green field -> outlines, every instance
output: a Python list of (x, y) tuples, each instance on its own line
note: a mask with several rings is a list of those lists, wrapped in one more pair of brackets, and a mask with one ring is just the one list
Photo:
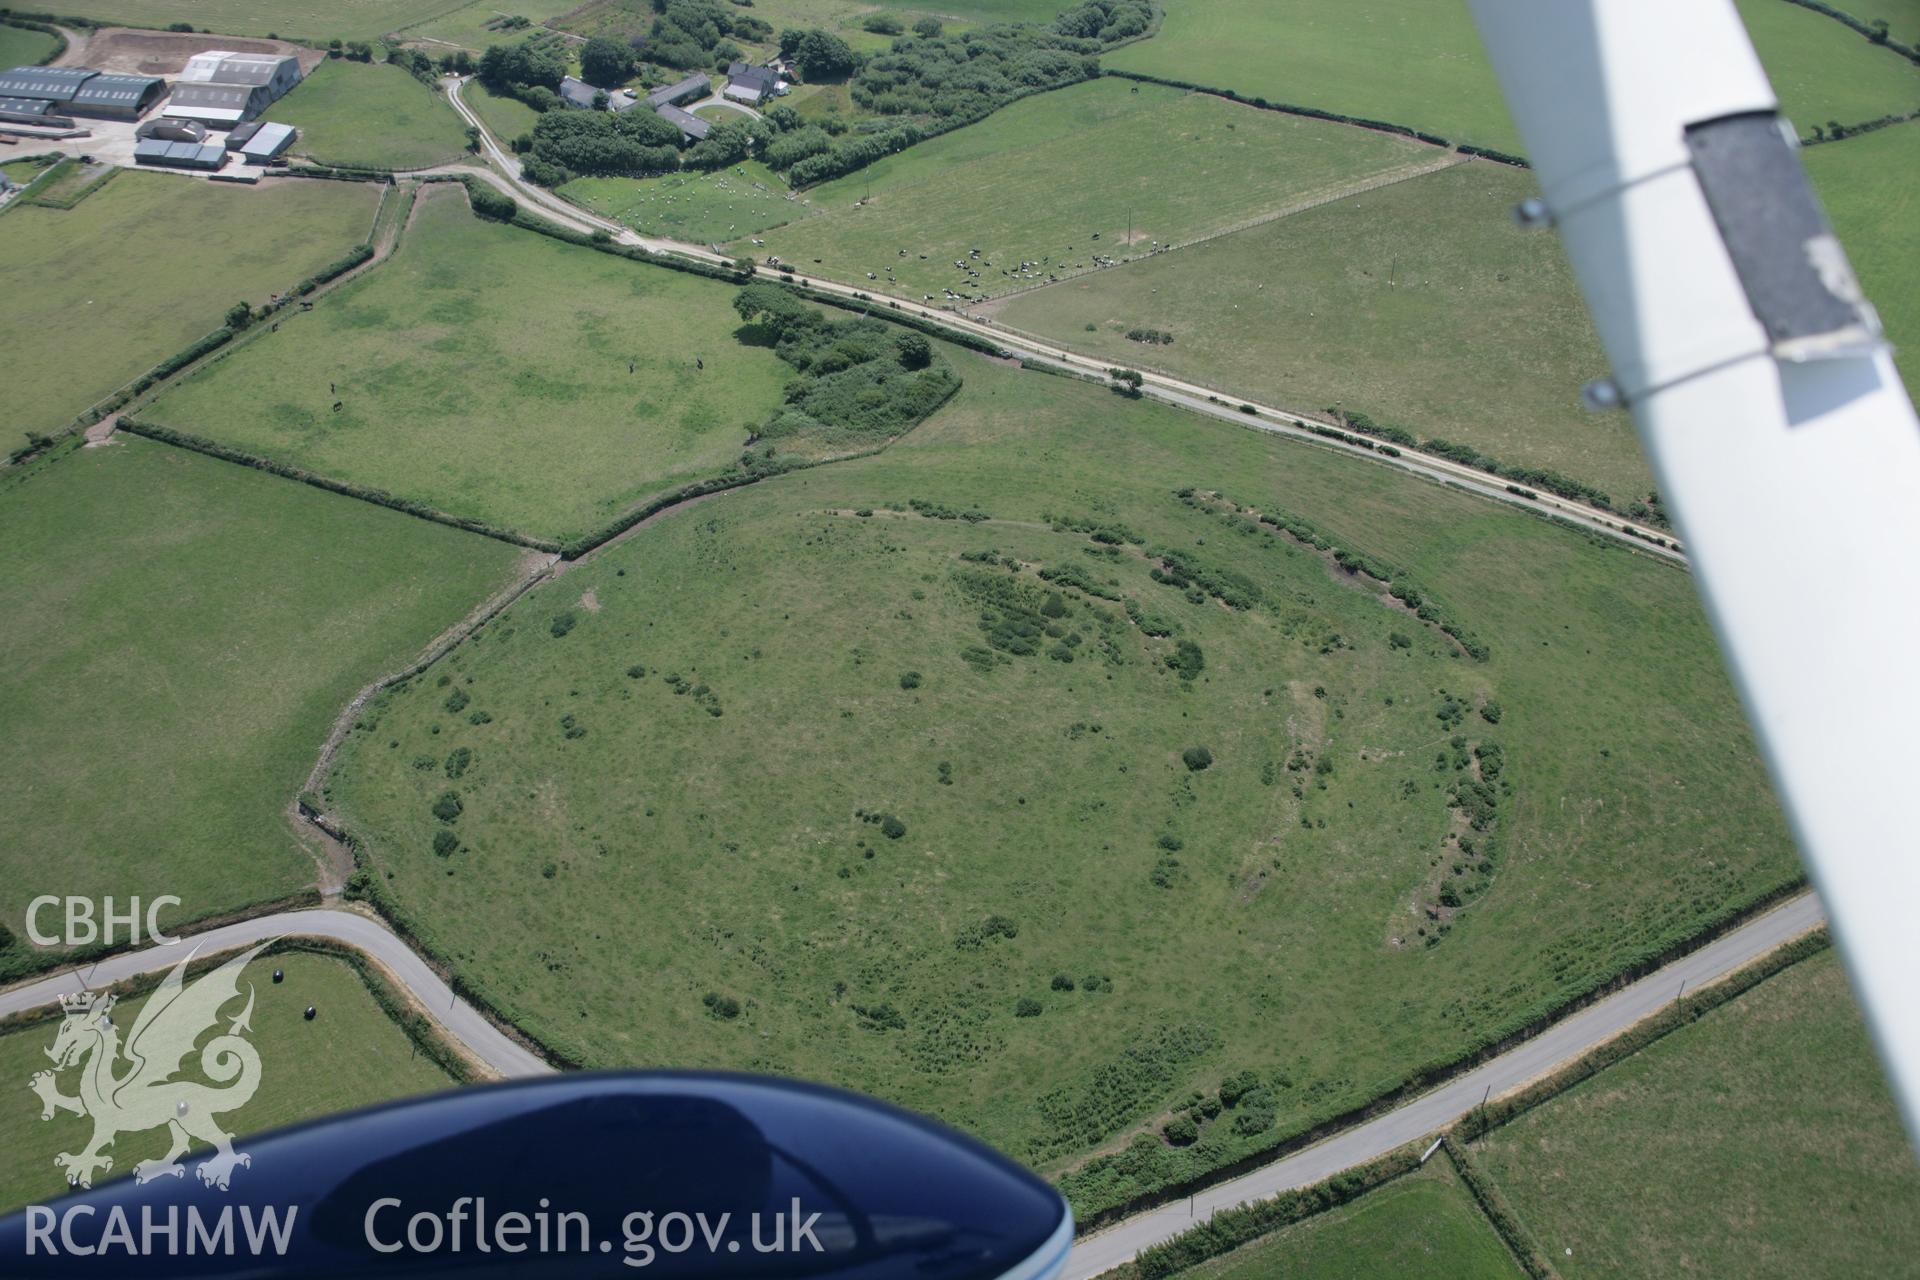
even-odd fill
[[(485, 24), (495, 18), (513, 15), (525, 17), (535, 24), (548, 24), (579, 6), (571, 0), (535, 0), (531, 3), (506, 4), (501, 0), (475, 0), (463, 4), (458, 0), (434, 6), (430, 17), (407, 26), (400, 34), (408, 40), (441, 42), (461, 46), (477, 52), (490, 45), (511, 43), (527, 37), (528, 30), (503, 31), (489, 29)], [(425, 44), (427, 51), (436, 55), (444, 51)]]
[[(887, 286), (937, 295), (947, 288), (969, 295), (1001, 293), (1060, 272), (1090, 267), (1096, 255), (1123, 255), (1217, 231), (1278, 208), (1435, 157), (1432, 150), (1400, 138), (1246, 108), (1212, 97), (1106, 79), (1019, 101), (976, 125), (927, 142), (807, 193), (824, 215), (771, 233), (767, 249), (805, 270), (821, 259), (820, 274), (855, 280), (875, 272)], [(977, 278), (953, 265), (966, 260)]]
[[(304, 952), (257, 957), (243, 972), (241, 998), (251, 985), (255, 1001), (249, 1038), (261, 1057), (260, 1087), (245, 1107), (220, 1115), (221, 1124), (240, 1137), (314, 1117), (447, 1088), (451, 1080), (429, 1058), (417, 1055), (407, 1037), (382, 1010), (354, 970), (341, 959)], [(53, 1019), (0, 1034), (0, 1070), (14, 1088), (0, 1115), (0, 1144), (10, 1155), (0, 1166), (0, 1212), (50, 1200), (69, 1191), (52, 1160), (56, 1153), (81, 1151), (93, 1128), (88, 1120), (64, 1111), (42, 1122), (39, 1103), (24, 1087), (29, 1078), (50, 1065), (43, 1052), (52, 1044), (59, 1024)], [(108, 1151), (115, 1164), (106, 1179), (128, 1174), (140, 1160), (161, 1158), (169, 1147), (165, 1129), (122, 1134)], [(118, 1003), (112, 1016), (123, 1037), (132, 1026), (145, 996)], [(78, 1073), (70, 1070), (58, 1077), (62, 1093), (73, 1095)], [(213, 1084), (200, 1073), (196, 1054), (181, 1077)], [(320, 1015), (306, 1023), (301, 1012), (311, 1003)], [(268, 977), (276, 967), (285, 971), (285, 982), (275, 984)], [(198, 1146), (182, 1163), (207, 1153)], [(235, 1172), (236, 1184), (250, 1172), (245, 1167)]]
[(1796, 964), (1733, 1001), (1484, 1137), (1482, 1159), (1563, 1277), (1642, 1276), (1844, 1277), (1909, 1274), (1920, 1245), (1920, 1173), (1836, 956), (1827, 951)]
[(301, 129), (294, 150), (322, 163), (383, 169), (423, 169), (462, 158), (466, 151), (466, 129), (442, 95), (396, 66), (329, 59), (321, 64), (271, 111), (273, 116)]
[(191, 23), (195, 29), (233, 35), (267, 35), (326, 43), (330, 38), (370, 40), (461, 6), (465, 0), (89, 0), (86, 15), (101, 22), (160, 28), (179, 22)]
[(0, 69), (21, 65), (37, 65), (59, 47), (59, 38), (40, 31), (0, 24)]
[(494, 93), (477, 79), (467, 81), (461, 91), (462, 101), (478, 115), (490, 133), (505, 147), (521, 134), (530, 133), (539, 120), (539, 113), (516, 98)]
[(79, 450), (9, 475), (0, 509), (0, 724), (0, 826), (9, 833), (0, 851), (1, 919), (21, 937), (26, 904), (38, 893), (182, 898), (176, 919), (200, 917), (291, 892), (314, 880), (314, 866), (283, 819), (339, 710), (362, 685), (405, 661), (505, 582), (514, 548), (131, 436), (108, 447)]
[[(1241, 1067), (1261, 1072), (1273, 1091), (1271, 1129), (1236, 1135), (1223, 1119), (1184, 1151), (1148, 1139), (1070, 1180), (1082, 1214), (1233, 1158), (1252, 1142), (1373, 1096), (1417, 1064), (1443, 1058), (1797, 872), (1788, 841), (1684, 574), (1434, 485), (1094, 388), (964, 356), (960, 397), (886, 453), (769, 481), (662, 520), (532, 593), (437, 668), (375, 705), (344, 751), (329, 791), (410, 927), (519, 1027), (591, 1065), (731, 1066), (832, 1080), (947, 1117), (1033, 1164), (1053, 1170)], [(1291, 543), (1189, 507), (1173, 491), (1193, 484), (1309, 517), (1350, 546), (1398, 563), (1494, 648), (1484, 665)], [(1083, 574), (1105, 594), (1127, 596), (1161, 640), (1128, 622), (1120, 604), (1068, 591), (1051, 656), (1013, 656), (981, 628), (1004, 589), (1045, 610), (1037, 568)], [(1153, 578), (1142, 552), (1047, 526), (1045, 516), (1118, 522), (1258, 598), (1249, 610)], [(1489, 742), (1504, 746), (1496, 837), (1465, 831), (1446, 790)], [(912, 499), (980, 522), (902, 514)], [(708, 993), (743, 1006), (731, 1020), (702, 1005)], [(1472, 710), (1491, 697), (1505, 707), (1497, 726)], [(1196, 773), (1182, 755), (1200, 745), (1215, 761)]]
[[(1363, 5), (1340, 0), (1169, 0), (1161, 34), (1103, 57), (1103, 65), (1426, 129), (1452, 139), (1510, 151), (1523, 150), (1463, 0), (1375, 0)], [(1739, 6), (1786, 111), (1804, 130), (1833, 117), (1850, 123), (1920, 106), (1920, 71), (1833, 20), (1781, 0), (1739, 0)]]
[[(1784, 0), (1737, 0), (1738, 8), (1764, 65), (1783, 112), (1803, 136), (1815, 125), (1833, 120), (1852, 123), (1920, 109), (1920, 69), (1900, 56), (1872, 46), (1861, 35), (1837, 21)], [(1909, 33), (1920, 38), (1920, 26)]]
[(578, 178), (561, 188), (561, 194), (607, 217), (624, 223), (643, 234), (701, 243), (729, 241), (812, 215), (814, 211), (806, 202), (789, 198), (785, 181), (761, 164), (753, 161), (714, 173), (685, 173), (646, 179), (608, 178)]
[[(1415, 432), (1470, 444), (1504, 461), (1550, 468), (1600, 486), (1623, 502), (1646, 494), (1653, 483), (1627, 416), (1585, 413), (1578, 404), (1578, 386), (1608, 368), (1556, 236), (1520, 232), (1508, 216), (1512, 204), (1536, 190), (1527, 172), (1477, 161), (1307, 211), (1196, 247), (1030, 292), (995, 305), (998, 321), (1125, 365), (1141, 365), (1308, 412), (1339, 404)], [(1157, 329), (1175, 336), (1170, 346), (1127, 339), (1133, 329)]]
[(1516, 1280), (1524, 1274), (1443, 1155), (1417, 1171), (1370, 1192), (1350, 1204), (1309, 1219), (1181, 1274), (1189, 1280), (1373, 1280), (1389, 1276), (1399, 1280)]
[(709, 473), (736, 458), (750, 430), (778, 406), (790, 370), (767, 348), (742, 341), (729, 286), (608, 256), (472, 217), (459, 187), (425, 191), (395, 257), (333, 294), (312, 313), (283, 319), (280, 332), (251, 344), (166, 393), (146, 415), (154, 421), (363, 485), (385, 489), (447, 511), (562, 540), (598, 527), (662, 488)]
[[(0, 386), (8, 411), (6, 448), (19, 444), (21, 430), (53, 431), (117, 388), (220, 325), (225, 310), (242, 298), (257, 304), (334, 260), (367, 236), (380, 193), (373, 187), (329, 182), (283, 183), (252, 191), (188, 178), (125, 172), (69, 212), (25, 206), (8, 210), (0, 240), (0, 294), (9, 301), (0, 318), (0, 348), (9, 353)], [(152, 253), (146, 241), (169, 237), (192, 241), (194, 253)], [(76, 325), (84, 323), (85, 341), (76, 340)]]
[(1914, 176), (1920, 169), (1920, 123), (1895, 126), (1838, 143), (1807, 148), (1801, 154), (1869, 299), (1874, 303), (1896, 351), (1910, 395), (1920, 401), (1920, 187)]

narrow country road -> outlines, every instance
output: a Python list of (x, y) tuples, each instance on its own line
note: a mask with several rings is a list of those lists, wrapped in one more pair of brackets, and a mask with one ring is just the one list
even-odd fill
[(91, 966), (62, 970), (57, 975), (0, 992), (0, 1018), (55, 1003), (61, 995), (172, 967), (183, 956), (196, 949), (208, 955), (280, 937), (316, 937), (350, 946), (380, 963), (444, 1030), (492, 1069), (509, 1078), (552, 1073), (553, 1067), (499, 1030), (482, 1013), (462, 999), (386, 924), (349, 910), (321, 908), (280, 913), (237, 922), (183, 937), (176, 943), (110, 956)]
[[(1531, 498), (1509, 491), (1506, 481), (1487, 472), (1417, 451), (1403, 451), (1396, 457), (1318, 436), (1301, 416), (1217, 389), (1164, 375), (1143, 372), (1143, 393), (1157, 400), (1248, 427), (1269, 431), (1469, 490), (1475, 494), (1521, 508), (1549, 514), (1652, 555), (1684, 565), (1685, 556), (1671, 546), (1658, 546), (1653, 539), (1672, 543), (1673, 533), (1635, 522), (1605, 510), (1542, 492)], [(469, 166), (444, 166), (438, 171), (477, 174), (500, 190), (573, 230), (608, 233), (616, 242), (659, 255), (678, 255), (708, 264), (727, 265), (734, 259), (704, 246), (640, 236), (630, 228), (590, 212), (520, 178), (520, 165), (501, 146), (461, 96), (467, 81), (457, 77), (444, 80), (449, 101), (467, 124), (479, 129), (485, 169), (477, 171)], [(967, 315), (860, 287), (820, 279), (793, 271), (810, 289), (837, 297), (850, 308), (879, 307), (916, 316), (991, 341), (1019, 357), (1060, 370), (1105, 379), (1111, 362), (1086, 357)], [(1240, 410), (1242, 403), (1252, 406), (1254, 414)]]
[[(1799, 895), (1635, 983), (1566, 1018), (1505, 1053), (1400, 1106), (1312, 1146), (1184, 1200), (1150, 1210), (1076, 1242), (1067, 1265), (1066, 1280), (1087, 1280), (1133, 1258), (1141, 1249), (1166, 1240), (1220, 1209), (1313, 1183), (1436, 1132), (1476, 1107), (1489, 1092), (1497, 1095), (1548, 1072), (1621, 1033), (1687, 989), (1695, 989), (1728, 974), (1824, 921), (1821, 905), (1811, 892)], [(442, 1028), (503, 1077), (525, 1077), (551, 1072), (552, 1068), (456, 995), (408, 945), (382, 922), (350, 911), (325, 908), (282, 913), (218, 927), (168, 945), (110, 958), (0, 993), (0, 1018), (52, 1004), (63, 994), (169, 968), (191, 947), (209, 954), (277, 937), (319, 937), (353, 947), (381, 963)]]
[(1497, 1096), (1549, 1072), (1613, 1038), (1679, 995), (1682, 985), (1690, 991), (1718, 979), (1824, 922), (1819, 900), (1810, 891), (1792, 899), (1616, 993), (1560, 1021), (1511, 1050), (1398, 1107), (1303, 1150), (1194, 1195), (1189, 1202), (1170, 1203), (1076, 1241), (1062, 1280), (1087, 1280), (1132, 1259), (1141, 1250), (1177, 1235), (1219, 1210), (1309, 1185), (1419, 1139), (1428, 1138), (1472, 1110), (1489, 1094)]

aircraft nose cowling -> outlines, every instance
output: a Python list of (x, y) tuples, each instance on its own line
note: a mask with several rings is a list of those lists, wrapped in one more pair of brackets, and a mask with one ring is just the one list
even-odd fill
[(117, 1180), (0, 1220), (0, 1272), (10, 1276), (531, 1276), (812, 1277), (821, 1280), (1046, 1280), (1063, 1265), (1073, 1235), (1070, 1211), (1052, 1186), (984, 1145), (924, 1118), (841, 1090), (762, 1077), (688, 1072), (577, 1074), (464, 1089), (337, 1116), (235, 1141), (251, 1162), (231, 1170), (230, 1190), (221, 1191), (196, 1176), (204, 1152), (185, 1159), (185, 1176)]

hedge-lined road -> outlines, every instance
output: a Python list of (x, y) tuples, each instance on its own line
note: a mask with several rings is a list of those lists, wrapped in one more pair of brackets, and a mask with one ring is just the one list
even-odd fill
[(1616, 1036), (1679, 996), (1682, 986), (1691, 991), (1732, 972), (1823, 922), (1819, 900), (1810, 892), (1801, 895), (1576, 1014), (1562, 1020), (1505, 1053), (1406, 1104), (1297, 1153), (1196, 1194), (1190, 1201), (1168, 1204), (1076, 1241), (1062, 1280), (1088, 1280), (1133, 1259), (1139, 1251), (1177, 1235), (1221, 1209), (1269, 1198), (1287, 1190), (1308, 1186), (1413, 1142), (1428, 1138), (1478, 1107), (1487, 1095), (1498, 1095), (1546, 1074)]
[[(1405, 449), (1397, 458), (1319, 436), (1298, 415), (1208, 387), (1159, 374), (1143, 373), (1142, 391), (1153, 398), (1217, 418), (1287, 436), (1468, 489), (1476, 494), (1530, 510), (1548, 512), (1581, 528), (1683, 564), (1680, 551), (1655, 545), (1652, 539), (1672, 540), (1672, 533), (1633, 522), (1605, 510), (1543, 493), (1531, 499), (1508, 491), (1504, 478), (1439, 457)], [(520, 166), (462, 99), (463, 78), (445, 80), (449, 100), (467, 124), (479, 130), (483, 155), (490, 166), (476, 173), (496, 188), (574, 231), (608, 233), (616, 242), (662, 255), (678, 255), (712, 265), (730, 265), (735, 259), (709, 249), (682, 242), (643, 237), (626, 226), (598, 216), (520, 177)], [(1017, 356), (1072, 373), (1104, 379), (1112, 365), (963, 314), (864, 288), (796, 274), (812, 291), (835, 296), (854, 308), (879, 305), (990, 341)], [(476, 174), (469, 166), (443, 166), (436, 172)], [(1237, 406), (1249, 403), (1258, 413), (1248, 415)]]
[(383, 922), (346, 910), (322, 908), (279, 913), (245, 920), (185, 936), (176, 943), (110, 956), (91, 966), (61, 971), (58, 975), (0, 993), (0, 1018), (56, 1003), (60, 996), (90, 987), (96, 988), (171, 967), (192, 950), (208, 956), (280, 937), (315, 937), (350, 946), (380, 963), (438, 1024), (493, 1070), (510, 1078), (552, 1073), (553, 1067), (498, 1029), (472, 1005), (458, 998), (432, 968)]
[[(1178, 1202), (1141, 1214), (1077, 1242), (1067, 1263), (1066, 1280), (1087, 1280), (1132, 1259), (1142, 1249), (1175, 1236), (1218, 1210), (1311, 1184), (1434, 1133), (1471, 1111), (1489, 1093), (1499, 1094), (1545, 1074), (1619, 1034), (1679, 995), (1722, 977), (1823, 922), (1821, 904), (1810, 891), (1792, 899), (1432, 1091), (1320, 1143)], [(173, 966), (188, 948), (211, 954), (279, 937), (319, 937), (352, 947), (379, 961), (440, 1026), (501, 1076), (520, 1077), (548, 1073), (554, 1069), (457, 996), (404, 941), (379, 920), (341, 909), (310, 909), (270, 915), (210, 929), (173, 944), (109, 957), (86, 969), (74, 970), (0, 993), (0, 1017), (40, 1008), (88, 985), (97, 987)]]

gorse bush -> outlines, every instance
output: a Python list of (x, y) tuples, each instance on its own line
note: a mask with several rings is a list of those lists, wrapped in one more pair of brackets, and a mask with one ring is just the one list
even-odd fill
[(434, 817), (444, 823), (453, 823), (463, 811), (463, 804), (457, 792), (449, 790), (442, 793), (433, 804), (431, 811)]

